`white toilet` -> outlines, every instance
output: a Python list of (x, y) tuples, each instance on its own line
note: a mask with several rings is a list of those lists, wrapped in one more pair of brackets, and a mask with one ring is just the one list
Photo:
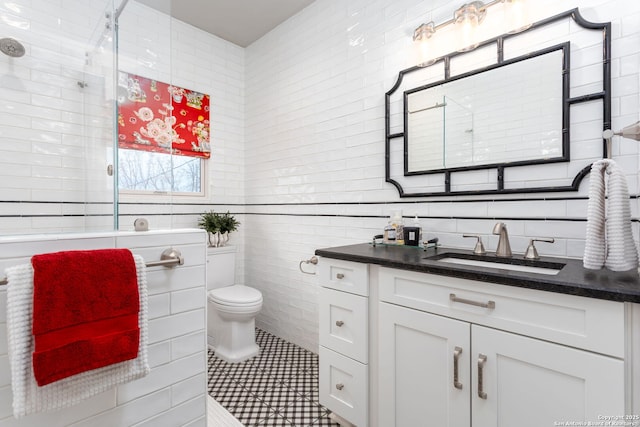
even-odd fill
[(232, 363), (243, 361), (258, 354), (259, 348), (255, 341), (255, 317), (262, 308), (262, 293), (258, 290), (247, 286), (235, 284), (235, 262), (236, 246), (226, 246), (217, 248), (208, 248), (207, 259), (207, 327), (208, 343), (214, 350), (219, 358)]

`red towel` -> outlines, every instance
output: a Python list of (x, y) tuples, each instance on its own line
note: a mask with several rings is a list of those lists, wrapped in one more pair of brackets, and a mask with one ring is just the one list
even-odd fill
[(42, 386), (79, 373), (136, 358), (138, 353), (139, 339), (138, 313), (139, 309), (139, 295), (135, 262), (129, 249), (106, 249), (87, 251), (69, 251), (33, 256), (31, 260), (34, 272), (33, 329), (35, 348), (33, 355), (33, 370), (38, 385)]

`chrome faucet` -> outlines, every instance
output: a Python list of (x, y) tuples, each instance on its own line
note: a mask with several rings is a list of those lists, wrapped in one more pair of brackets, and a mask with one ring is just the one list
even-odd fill
[(498, 244), (496, 251), (496, 257), (510, 257), (512, 256), (506, 224), (499, 222), (494, 225), (493, 234), (499, 235), (499, 239)]

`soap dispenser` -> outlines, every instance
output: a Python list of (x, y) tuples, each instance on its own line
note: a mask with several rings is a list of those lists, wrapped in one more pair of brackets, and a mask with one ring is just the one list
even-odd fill
[(383, 236), (383, 243), (388, 244), (395, 244), (396, 242), (396, 229), (394, 225), (392, 224), (392, 220), (389, 220), (387, 226), (385, 226)]
[(396, 244), (401, 245), (405, 245), (404, 238), (404, 227), (402, 213), (401, 209), (394, 212), (392, 224), (395, 228), (396, 232)]
[(421, 242), (422, 240), (422, 229), (421, 225), (419, 221), (418, 215), (419, 214), (415, 213), (412, 225), (418, 229), (418, 242)]

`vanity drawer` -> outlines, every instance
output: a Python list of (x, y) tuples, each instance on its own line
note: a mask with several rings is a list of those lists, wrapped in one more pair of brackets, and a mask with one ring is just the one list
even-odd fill
[(438, 275), (385, 268), (379, 268), (380, 300), (432, 313), (438, 314), (546, 340), (622, 358), (624, 357), (624, 303), (508, 286)]
[(359, 427), (368, 426), (368, 366), (320, 345), (319, 356), (319, 395), (320, 403), (334, 412), (341, 417)]
[(361, 296), (321, 287), (319, 301), (320, 305), (319, 326), (319, 333), (320, 345), (324, 346), (366, 364), (368, 357), (368, 298)]
[(368, 285), (368, 265), (360, 263), (333, 259), (322, 258), (319, 263), (319, 276), (321, 286), (331, 288), (364, 296), (368, 296), (369, 292)]

